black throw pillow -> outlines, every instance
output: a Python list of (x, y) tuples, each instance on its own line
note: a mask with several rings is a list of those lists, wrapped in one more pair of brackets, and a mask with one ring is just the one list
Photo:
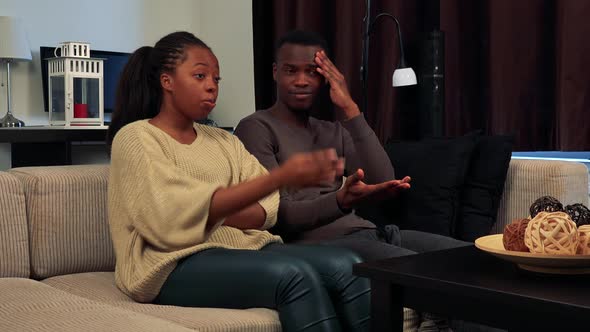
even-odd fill
[(456, 224), (461, 212), (460, 206), (461, 188), (464, 182), (472, 151), (477, 143), (478, 137), (473, 135), (468, 135), (451, 139), (427, 139), (415, 142), (390, 142), (386, 144), (385, 149), (395, 169), (396, 178), (402, 178), (407, 175), (412, 177), (411, 189), (403, 193), (398, 197), (382, 204), (382, 208), (385, 218), (374, 218), (377, 223), (395, 223), (402, 229), (417, 230), (449, 236), (456, 236)]
[(467, 241), (473, 241), (479, 237), (488, 235), (496, 221), (497, 213), (504, 187), (512, 151), (513, 141), (513, 136), (480, 136), (471, 157), (470, 164), (461, 192), (461, 215), (457, 224), (457, 238)]

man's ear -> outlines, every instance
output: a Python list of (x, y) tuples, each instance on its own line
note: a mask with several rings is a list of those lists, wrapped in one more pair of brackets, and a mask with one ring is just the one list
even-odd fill
[(273, 62), (273, 80), (276, 81), (277, 67), (277, 66), (276, 62)]
[(162, 73), (160, 76), (160, 83), (163, 89), (167, 91), (169, 91), (173, 90), (173, 78), (167, 73)]

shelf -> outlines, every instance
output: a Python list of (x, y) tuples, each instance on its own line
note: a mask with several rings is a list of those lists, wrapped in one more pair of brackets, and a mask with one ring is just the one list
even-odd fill
[(49, 126), (31, 126), (19, 128), (0, 128), (0, 143), (11, 143), (11, 167), (39, 166), (60, 165), (68, 165), (72, 164), (71, 151), (72, 144), (78, 142), (93, 142), (96, 144), (104, 145), (108, 128), (107, 126), (81, 127)]
[(108, 128), (107, 126), (86, 127), (82, 128), (70, 127), (44, 126), (30, 126), (32, 127), (12, 128), (0, 128), (0, 143), (35, 143), (58, 142), (89, 141), (105, 141)]

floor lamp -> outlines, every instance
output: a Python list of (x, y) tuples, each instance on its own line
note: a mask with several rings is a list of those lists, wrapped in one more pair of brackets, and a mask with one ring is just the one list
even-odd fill
[(24, 27), (20, 19), (7, 16), (0, 16), (0, 62), (6, 62), (7, 82), (7, 113), (0, 121), (0, 127), (24, 127), (25, 123), (12, 115), (10, 69), (11, 62), (21, 60), (32, 60), (31, 51), (27, 39)]
[(416, 75), (414, 71), (411, 67), (407, 67), (404, 54), (401, 30), (399, 21), (393, 16), (387, 13), (380, 13), (373, 19), (371, 19), (371, 0), (366, 0), (366, 14), (363, 20), (363, 33), (362, 46), (361, 69), (362, 105), (361, 112), (366, 112), (368, 105), (368, 99), (367, 94), (368, 82), (367, 82), (369, 70), (368, 62), (369, 56), (369, 46), (370, 36), (373, 31), (375, 25), (379, 19), (384, 18), (392, 19), (396, 24), (399, 43), (400, 55), (400, 62), (393, 74), (392, 81), (392, 87), (398, 87), (412, 85), (416, 85), (417, 83)]

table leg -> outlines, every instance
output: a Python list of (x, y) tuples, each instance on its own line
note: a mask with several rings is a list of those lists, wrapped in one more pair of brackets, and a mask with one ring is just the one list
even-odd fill
[(399, 287), (385, 281), (375, 280), (371, 280), (371, 326), (373, 332), (390, 331), (403, 331), (403, 316), (402, 293), (402, 289)]

